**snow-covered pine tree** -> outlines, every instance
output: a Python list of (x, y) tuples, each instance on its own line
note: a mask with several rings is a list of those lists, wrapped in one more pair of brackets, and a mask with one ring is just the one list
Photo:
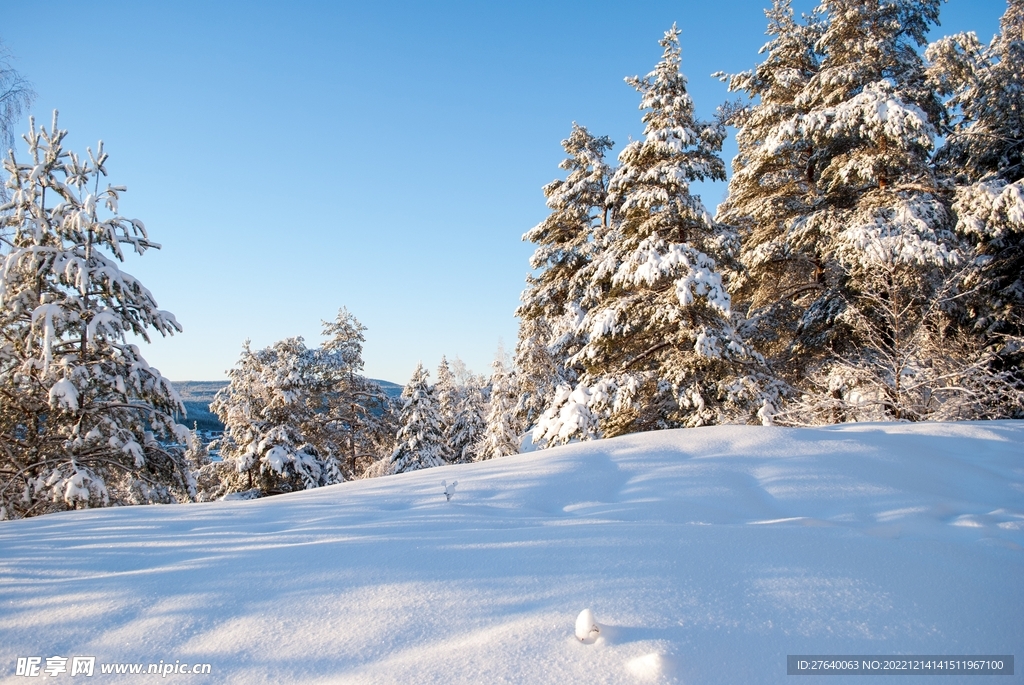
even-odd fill
[[(964, 277), (964, 325), (982, 355), (990, 355), (992, 371), (1000, 374), (1003, 381), (1019, 384), (1024, 363), (1024, 151), (1024, 0), (1011, 0), (1000, 22), (1000, 31), (987, 46), (982, 46), (972, 32), (942, 39), (929, 47), (930, 74), (942, 93), (951, 95), (949, 106), (954, 115), (952, 127), (937, 155), (939, 166), (954, 183), (956, 197), (953, 207), (959, 232), (970, 242), (973, 253)], [(995, 400), (989, 404), (993, 416), (1020, 413), (1021, 406), (1002, 406)]]
[(436, 397), (443, 436), (442, 444), (445, 461), (449, 463), (464, 463), (473, 461), (474, 448), (479, 441), (485, 428), (484, 411), (485, 404), (481, 387), (484, 379), (469, 372), (460, 360), (456, 358), (457, 374), (453, 371), (446, 358), (443, 356), (437, 372), (437, 381), (432, 388)]
[(1010, 0), (1000, 22), (1000, 31), (987, 46), (982, 45), (973, 32), (958, 34), (941, 39), (928, 47), (929, 76), (943, 94), (951, 96), (947, 104), (954, 116), (952, 128), (936, 157), (942, 169), (963, 183), (998, 178), (1011, 183), (1024, 177), (1024, 112), (1021, 107), (1024, 72), (1024, 1)]
[(525, 426), (533, 426), (550, 402), (556, 389), (559, 385), (575, 381), (578, 377), (576, 366), (568, 362), (572, 355), (559, 354), (567, 348), (552, 349), (558, 337), (572, 345), (580, 338), (578, 331), (570, 330), (563, 336), (556, 335), (551, 321), (545, 317), (521, 317), (517, 335), (517, 342), (513, 357), (513, 364), (517, 386), (512, 392), (517, 398), (514, 410), (518, 421)]
[(399, 413), (399, 427), (394, 449), (389, 458), (388, 473), (400, 473), (439, 466), (445, 463), (444, 458), (443, 436), (436, 397), (428, 382), (429, 373), (419, 364), (402, 393), (403, 405)]
[(239, 362), (228, 372), (230, 384), (218, 393), (210, 407), (225, 424), (225, 432), (221, 447), (222, 457), (233, 464), (239, 477), (229, 485), (229, 491), (253, 490), (263, 495), (307, 489), (344, 481), (337, 458), (326, 444), (314, 444), (330, 386), (320, 372), (316, 351), (307, 349), (300, 336), (279, 341), (270, 347), (253, 352), (246, 340)]
[(131, 333), (148, 341), (151, 330), (165, 336), (181, 330), (173, 315), (159, 309), (150, 291), (119, 267), (126, 247), (140, 254), (159, 245), (151, 241), (141, 221), (118, 215), (118, 202), (125, 187), (99, 184), (108, 171), (102, 143), (84, 159), (62, 147), (67, 132), (58, 128), (56, 111), (50, 130), (31, 123), (26, 139), (30, 161), (20, 162), (12, 150), (4, 163), (11, 200), (0, 208), (0, 446), (0, 518), (16, 518), (70, 508), (182, 500), (191, 496), (189, 470), (180, 450), (161, 442), (160, 438), (188, 442), (189, 432), (172, 418), (184, 408), (171, 383), (145, 361), (138, 348), (125, 339)]
[(454, 448), (450, 441), (450, 432), (455, 422), (462, 403), (462, 389), (457, 385), (446, 358), (443, 355), (437, 370), (437, 379), (433, 387), (433, 391), (437, 401), (439, 418), (443, 439), (441, 443), (442, 457), (445, 462), (451, 463), (459, 460)]
[[(813, 211), (792, 227), (789, 237), (794, 250), (810, 255), (820, 266), (818, 298), (808, 306), (797, 333), (796, 349), (822, 362), (807, 375), (817, 382), (805, 388), (804, 403), (840, 406), (831, 413), (830, 421), (856, 419), (865, 400), (887, 408), (889, 418), (910, 417), (899, 375), (893, 375), (893, 366), (877, 361), (890, 354), (891, 311), (904, 311), (902, 322), (935, 329), (943, 326), (932, 303), (946, 275), (942, 272), (957, 260), (956, 243), (938, 180), (931, 167), (933, 142), (943, 109), (928, 81), (917, 46), (923, 45), (928, 27), (937, 21), (939, 0), (897, 0), (883, 1), (825, 0), (821, 6), (828, 23), (817, 47), (822, 55), (821, 67), (807, 85), (803, 97), (811, 106), (799, 125), (815, 149)], [(847, 372), (852, 366), (862, 370), (856, 377)], [(921, 366), (928, 362), (921, 360), (900, 365)]]
[(479, 461), (511, 455), (519, 453), (521, 438), (525, 428), (519, 421), (515, 410), (517, 399), (517, 384), (513, 372), (508, 370), (500, 358), (493, 362), (490, 383), (490, 393), (484, 430), (479, 441), (473, 449), (475, 460)]
[(746, 313), (748, 321), (742, 330), (749, 342), (793, 382), (799, 380), (800, 366), (791, 362), (792, 342), (806, 306), (815, 299), (820, 289), (814, 255), (795, 250), (787, 239), (790, 229), (811, 212), (814, 198), (815, 147), (799, 130), (798, 124), (808, 112), (810, 104), (800, 99), (819, 66), (820, 58), (814, 47), (824, 28), (818, 14), (811, 14), (804, 23), (795, 21), (789, 0), (774, 0), (772, 8), (766, 10), (770, 40), (760, 49), (765, 58), (755, 69), (732, 75), (718, 75), (728, 81), (730, 91), (744, 93), (751, 101), (745, 106), (736, 108), (728, 115), (728, 123), (737, 127), (738, 154), (734, 159), (728, 197), (720, 207), (716, 220), (736, 227), (740, 237), (742, 270), (729, 286), (734, 308)]
[[(917, 47), (923, 44), (928, 27), (937, 20), (939, 0), (824, 0), (806, 27), (778, 21), (796, 39), (797, 52), (802, 54), (807, 42), (798, 36), (821, 32), (816, 44), (817, 68), (793, 72), (793, 83), (800, 87), (786, 121), (767, 129), (763, 154), (781, 153), (784, 165), (789, 152), (806, 156), (804, 201), (741, 205), (744, 193), (738, 190), (732, 213), (767, 226), (769, 238), (744, 246), (747, 264), (779, 258), (797, 265), (796, 279), (785, 287), (799, 289), (799, 298), (775, 290), (770, 281), (778, 276), (770, 269), (751, 269), (749, 291), (765, 288), (788, 299), (802, 311), (786, 351), (779, 344), (770, 352), (790, 365), (785, 374), (793, 383), (804, 377), (801, 416), (809, 403), (833, 408), (828, 421), (852, 419), (867, 393), (875, 404), (890, 402), (890, 417), (900, 415), (898, 381), (888, 365), (875, 363), (888, 352), (876, 345), (893, 308), (907, 312), (920, 326), (942, 327), (932, 303), (958, 253), (940, 183), (930, 165), (936, 126), (941, 121), (942, 107), (929, 83)], [(862, 369), (858, 382), (851, 386), (850, 367)], [(764, 134), (741, 135), (748, 143)], [(885, 386), (888, 400), (876, 395)], [(893, 306), (878, 308), (879, 298)], [(876, 373), (869, 383), (862, 373)], [(811, 67), (815, 60), (800, 58)]]
[(650, 75), (626, 79), (641, 95), (645, 138), (631, 143), (619, 155), (620, 164), (609, 184), (610, 227), (594, 254), (581, 329), (587, 333), (586, 344), (572, 360), (585, 370), (577, 387), (561, 386), (533, 432), (535, 441), (549, 444), (599, 435), (608, 436), (675, 426), (695, 426), (724, 421), (751, 419), (762, 403), (759, 377), (752, 371), (759, 366), (735, 331), (723, 270), (730, 268), (736, 251), (735, 232), (713, 221), (698, 197), (690, 193), (691, 181), (726, 178), (719, 152), (726, 132), (722, 123), (697, 121), (680, 67), (679, 30), (674, 26), (662, 39), (663, 57)]
[(445, 441), (451, 451), (453, 463), (467, 463), (476, 460), (476, 450), (486, 429), (486, 424), (484, 415), (485, 403), (480, 378), (472, 376), (461, 386), (460, 402), (452, 423), (446, 428)]
[(583, 315), (584, 288), (587, 284), (586, 270), (591, 265), (596, 233), (600, 234), (607, 224), (607, 185), (611, 171), (603, 157), (614, 144), (606, 137), (594, 137), (586, 128), (574, 123), (570, 136), (561, 143), (568, 156), (558, 166), (568, 172), (566, 179), (553, 181), (542, 188), (551, 214), (546, 219), (525, 234), (522, 238), (538, 245), (529, 263), (538, 273), (529, 276), (516, 315), (521, 320), (514, 364), (519, 385), (519, 398), (516, 410), (519, 420), (526, 425), (533, 425), (550, 401), (557, 385), (577, 381), (578, 369), (569, 362), (584, 342), (577, 327)]
[(348, 478), (355, 477), (377, 460), (390, 453), (396, 427), (390, 400), (379, 384), (361, 375), (363, 367), (362, 353), (365, 327), (346, 308), (341, 307), (334, 322), (323, 321), (323, 334), (328, 338), (316, 354), (318, 370), (324, 390), (323, 405), (316, 413), (311, 432), (311, 439), (321, 450), (337, 455), (343, 464), (343, 471)]
[(857, 352), (832, 360), (828, 374), (810, 378), (810, 388), (775, 417), (777, 422), (792, 425), (810, 425), (834, 422), (838, 416), (846, 421), (931, 420), (943, 421), (1001, 417), (1024, 410), (1024, 392), (1011, 376), (993, 365), (992, 356), (979, 348), (976, 341), (956, 330), (950, 313), (959, 298), (960, 275), (955, 273), (937, 288), (931, 290), (927, 301), (910, 288), (893, 286), (901, 282), (901, 264), (879, 264), (855, 300), (851, 301), (843, 316), (855, 332), (861, 345)]
[(191, 471), (191, 477), (195, 485), (195, 501), (202, 502), (214, 501), (226, 494), (228, 485), (236, 476), (231, 465), (220, 460), (214, 461), (211, 457), (211, 450), (218, 442), (205, 443), (198, 429), (194, 427), (190, 432), (191, 438), (191, 446), (185, 450), (184, 457)]

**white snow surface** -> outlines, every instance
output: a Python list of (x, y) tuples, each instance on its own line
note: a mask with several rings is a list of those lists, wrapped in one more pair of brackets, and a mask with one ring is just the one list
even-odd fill
[[(664, 431), (572, 445), (479, 463), (430, 469), (258, 500), (91, 510), (0, 523), (0, 681), (27, 682), (14, 674), (17, 657), (92, 655), (98, 663), (177, 661), (212, 664), (212, 675), (170, 675), (167, 682), (289, 683), (786, 683), (786, 654), (1012, 654), (1024, 656), (1024, 421), (949, 424), (851, 424), (814, 429), (736, 426)], [(601, 633), (591, 645), (576, 639), (573, 623), (583, 607), (601, 619)], [(458, 492), (446, 503), (441, 478), (459, 480)], [(138, 682), (138, 676), (100, 676), (98, 682)], [(944, 676), (942, 683), (979, 683), (978, 677)], [(904, 679), (876, 676), (874, 684)]]

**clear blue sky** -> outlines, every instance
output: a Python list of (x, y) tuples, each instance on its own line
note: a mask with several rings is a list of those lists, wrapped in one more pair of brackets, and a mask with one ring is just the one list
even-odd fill
[[(547, 214), (540, 187), (560, 175), (561, 145), (574, 120), (621, 145), (643, 134), (637, 95), (622, 78), (648, 73), (661, 56), (658, 41), (674, 21), (682, 28), (683, 64), (699, 114), (706, 117), (730, 95), (710, 73), (752, 68), (764, 39), (766, 0), (643, 2), (190, 2), (6, 2), (0, 14), (0, 36), (39, 95), (31, 111), (47, 124), (55, 107), (73, 150), (105, 140), (111, 183), (129, 186), (120, 211), (143, 222), (163, 248), (129, 260), (126, 270), (139, 278), (183, 325), (184, 333), (142, 348), (146, 359), (173, 380), (219, 380), (235, 362), (246, 337), (257, 347), (298, 334), (311, 346), (320, 343), (320, 324), (346, 305), (368, 328), (364, 355), (367, 376), (403, 383), (420, 360), (433, 370), (443, 355), (460, 358), (478, 372), (488, 371), (500, 339), (511, 350), (518, 326), (513, 315), (533, 251), (520, 237)], [(1003, 0), (949, 0), (936, 36), (968, 29), (989, 40), (1005, 7)], [(726, 190), (720, 183), (698, 189), (712, 212)], [(815, 3), (797, 0), (797, 10), (809, 10)]]

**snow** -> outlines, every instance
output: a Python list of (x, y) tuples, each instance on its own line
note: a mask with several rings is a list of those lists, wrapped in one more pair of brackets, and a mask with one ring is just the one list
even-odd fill
[[(778, 683), (786, 679), (786, 654), (1024, 654), (1024, 421), (946, 424), (851, 424), (811, 429), (735, 426), (665, 431), (583, 443), (482, 462), (429, 469), (258, 500), (98, 509), (0, 523), (0, 678), (12, 679), (18, 656), (96, 656), (97, 662), (210, 663), (211, 676), (174, 675), (176, 682), (295, 683)], [(600, 618), (600, 634), (589, 644), (576, 639), (574, 622), (584, 607)], [(458, 496), (446, 501), (441, 481), (459, 480)], [(130, 682), (127, 676), (104, 676), (104, 682)], [(942, 683), (977, 682), (948, 675)], [(872, 683), (904, 681), (879, 675)]]
[(1003, 238), (1011, 231), (1024, 229), (1024, 181), (1019, 180), (1014, 183), (1008, 184), (1000, 179), (960, 187), (956, 189), (957, 199), (953, 206), (958, 218), (958, 229), (965, 233), (996, 240)]
[(57, 381), (51, 388), (49, 394), (50, 405), (73, 412), (78, 410), (78, 404), (79, 394), (73, 383), (68, 379), (64, 378)]
[(600, 629), (595, 617), (590, 609), (584, 609), (578, 616), (575, 623), (575, 635), (579, 640), (584, 642), (596, 640), (600, 633)]

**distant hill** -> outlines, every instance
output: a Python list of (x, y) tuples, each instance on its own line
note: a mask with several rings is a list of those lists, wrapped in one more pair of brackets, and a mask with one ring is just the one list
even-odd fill
[(216, 393), (228, 385), (228, 381), (183, 381), (179, 382), (172, 382), (174, 387), (184, 401), (204, 401), (208, 403), (212, 401)]
[(397, 398), (401, 396), (404, 386), (394, 383), (377, 379), (370, 379), (373, 380), (380, 385), (387, 395), (392, 398)]
[[(191, 427), (196, 426), (199, 430), (220, 432), (224, 430), (223, 424), (216, 415), (209, 411), (209, 405), (213, 400), (217, 392), (228, 385), (228, 381), (178, 381), (172, 383), (181, 397), (187, 412), (187, 417), (179, 417), (179, 423)], [(396, 398), (401, 395), (403, 386), (387, 381), (371, 379), (378, 383), (389, 397)]]

